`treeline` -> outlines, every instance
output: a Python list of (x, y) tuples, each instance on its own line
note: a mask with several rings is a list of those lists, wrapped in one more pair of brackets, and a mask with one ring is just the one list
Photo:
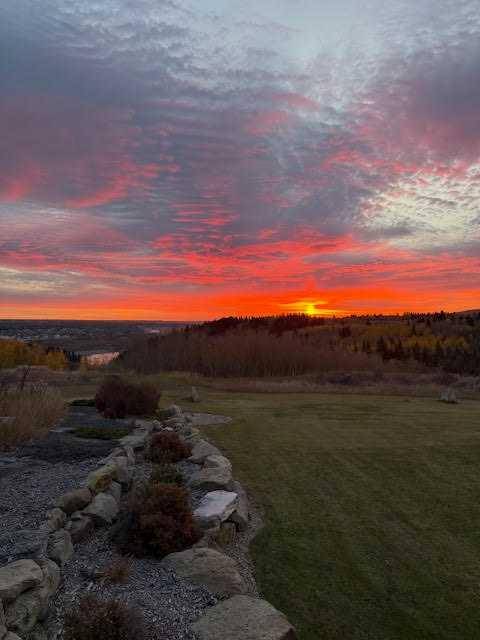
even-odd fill
[(119, 361), (125, 367), (146, 374), (162, 371), (188, 371), (211, 377), (245, 377), (294, 376), (323, 371), (367, 370), (374, 366), (374, 359), (381, 368), (381, 359), (358, 352), (354, 353), (340, 349), (322, 348), (313, 348), (307, 336), (292, 332), (279, 335), (265, 330), (237, 329), (213, 335), (202, 331), (179, 331), (163, 336), (147, 337), (136, 340), (129, 350), (120, 355)]
[(51, 369), (56, 370), (61, 370), (67, 367), (68, 361), (63, 351), (55, 349), (45, 348), (39, 345), (26, 343), (20, 340), (8, 339), (2, 339), (0, 342), (0, 368), (14, 368), (18, 366), (46, 366)]
[(435, 314), (407, 314), (403, 316), (352, 316), (348, 318), (322, 318), (299, 314), (265, 317), (228, 317), (198, 325), (193, 325), (166, 335), (146, 336), (138, 339), (118, 359), (126, 367), (144, 373), (153, 373), (161, 371), (188, 371), (214, 377), (296, 376), (310, 373), (334, 371), (373, 371), (390, 370), (413, 371), (437, 369), (452, 373), (480, 375), (480, 313), (462, 315), (440, 312)]

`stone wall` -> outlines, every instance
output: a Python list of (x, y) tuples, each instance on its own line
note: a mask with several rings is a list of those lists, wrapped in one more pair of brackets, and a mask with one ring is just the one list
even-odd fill
[(252, 596), (234, 560), (211, 546), (219, 540), (231, 537), (249, 526), (249, 509), (246, 491), (233, 479), (231, 463), (216, 447), (204, 440), (178, 407), (172, 406), (162, 414), (163, 421), (138, 420), (133, 432), (121, 440), (119, 446), (89, 474), (84, 485), (59, 497), (52, 509), (46, 513), (45, 520), (39, 528), (16, 531), (0, 539), (0, 640), (43, 640), (47, 638), (42, 622), (48, 614), (50, 600), (60, 586), (62, 569), (74, 554), (74, 546), (89, 536), (95, 528), (112, 525), (119, 513), (122, 494), (129, 490), (135, 472), (136, 454), (148, 448), (152, 432), (174, 431), (193, 446), (190, 462), (198, 467), (189, 480), (190, 489), (200, 496), (193, 516), (204, 533), (201, 541), (189, 549), (165, 557), (162, 562), (183, 578), (206, 587), (221, 600), (191, 627), (200, 640), (236, 640), (242, 638), (269, 640), (295, 640), (295, 632), (285, 617), (264, 600)]

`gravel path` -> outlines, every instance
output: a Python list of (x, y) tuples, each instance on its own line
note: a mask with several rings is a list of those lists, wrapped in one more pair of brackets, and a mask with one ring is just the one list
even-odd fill
[[(93, 578), (94, 572), (108, 567), (117, 557), (114, 548), (108, 540), (108, 531), (97, 530), (94, 536), (87, 542), (76, 547), (75, 555), (64, 569), (64, 581), (61, 589), (53, 601), (51, 613), (48, 620), (48, 630), (52, 633), (61, 629), (64, 612), (76, 603), (80, 597), (88, 593), (103, 599), (113, 598), (124, 601), (131, 607), (139, 607), (146, 622), (148, 640), (194, 640), (195, 637), (189, 629), (190, 624), (199, 617), (204, 609), (215, 604), (217, 600), (207, 589), (190, 584), (180, 578), (172, 571), (161, 568), (159, 560), (149, 558), (139, 559), (132, 559), (132, 572), (125, 584), (117, 584)], [(64, 637), (60, 632), (59, 639)]]
[(24, 460), (24, 461), (9, 463), (6, 472), (0, 476), (0, 533), (23, 528), (36, 528), (44, 519), (46, 511), (52, 507), (56, 499), (65, 492), (78, 488), (90, 471), (98, 466), (98, 460), (84, 460), (79, 463), (60, 463), (54, 464), (47, 462), (35, 460)]

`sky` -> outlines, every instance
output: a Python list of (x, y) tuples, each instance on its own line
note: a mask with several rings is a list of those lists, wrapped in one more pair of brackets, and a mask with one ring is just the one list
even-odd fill
[(0, 6), (0, 317), (34, 318), (205, 319), (227, 315), (260, 315), (303, 311), (320, 315), (358, 313), (472, 309), (480, 306), (480, 13), (475, 0), (39, 0), (3, 0)]

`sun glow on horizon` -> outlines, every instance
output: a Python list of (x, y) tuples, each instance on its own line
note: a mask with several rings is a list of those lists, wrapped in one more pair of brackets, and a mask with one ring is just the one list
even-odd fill
[(288, 310), (294, 313), (299, 313), (314, 317), (317, 316), (326, 316), (341, 315), (345, 313), (339, 310), (324, 308), (323, 305), (328, 304), (328, 301), (322, 300), (299, 300), (294, 302), (280, 304), (279, 306)]

